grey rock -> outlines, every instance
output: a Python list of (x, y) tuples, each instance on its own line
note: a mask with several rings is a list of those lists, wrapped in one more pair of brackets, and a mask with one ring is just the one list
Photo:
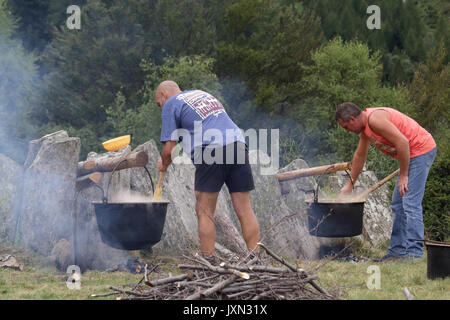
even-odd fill
[(55, 244), (51, 252), (50, 259), (54, 263), (58, 269), (63, 270), (67, 270), (67, 267), (73, 264), (73, 252), (74, 254), (72, 243), (66, 239), (62, 238)]
[(25, 163), (25, 171), (23, 177), (23, 191), (19, 219), (18, 230), (21, 244), (45, 256), (49, 256), (56, 242), (72, 234), (73, 203), (75, 194), (75, 180), (80, 148), (80, 139), (69, 137), (65, 131), (60, 131), (30, 142), (30, 152)]

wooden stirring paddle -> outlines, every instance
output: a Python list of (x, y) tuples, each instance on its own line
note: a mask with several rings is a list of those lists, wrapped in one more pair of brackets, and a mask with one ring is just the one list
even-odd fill
[(164, 176), (165, 172), (160, 172), (160, 173), (158, 181), (154, 194), (152, 202), (158, 202), (161, 200), (162, 194), (162, 185), (164, 178)]

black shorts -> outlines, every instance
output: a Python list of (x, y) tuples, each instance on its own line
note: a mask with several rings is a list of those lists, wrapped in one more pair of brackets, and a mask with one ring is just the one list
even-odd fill
[[(201, 164), (195, 164), (196, 169), (195, 176), (195, 190), (207, 192), (219, 192), (225, 182), (230, 193), (251, 191), (255, 188), (253, 178), (251, 167), (249, 163), (248, 150), (245, 144), (241, 142), (237, 142), (220, 148), (213, 149), (203, 148), (203, 160)], [(207, 160), (209, 156), (214, 158), (217, 154), (217, 161), (211, 164), (211, 160)]]

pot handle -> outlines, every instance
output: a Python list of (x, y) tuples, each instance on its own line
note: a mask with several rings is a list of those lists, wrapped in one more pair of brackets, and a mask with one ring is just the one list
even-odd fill
[(318, 203), (319, 186), (319, 182), (323, 175), (327, 174), (328, 171), (334, 168), (334, 165), (332, 165), (326, 169), (319, 177), (317, 180), (317, 185), (316, 189), (314, 193), (314, 202)]
[[(107, 203), (107, 198), (109, 189), (113, 174), (119, 166), (121, 164), (126, 161), (128, 160), (126, 159), (124, 159), (118, 163), (114, 168), (112, 171), (110, 178), (107, 185), (106, 194), (100, 186), (97, 186), (102, 190), (103, 196), (103, 203)], [(146, 166), (142, 167), (145, 169), (150, 179), (151, 184), (153, 193), (155, 192), (154, 185), (151, 175)]]
[(356, 189), (355, 188), (355, 186), (352, 178), (351, 177), (350, 172), (349, 174), (348, 170), (345, 170), (346, 173), (349, 177), (349, 179), (352, 185), (352, 190)]

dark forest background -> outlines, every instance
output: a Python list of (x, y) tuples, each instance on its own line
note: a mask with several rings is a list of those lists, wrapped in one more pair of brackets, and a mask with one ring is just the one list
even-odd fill
[[(424, 202), (426, 227), (429, 237), (444, 240), (450, 233), (449, 186), (450, 146), (449, 142), (450, 82), (450, 0), (415, 1), (411, 0), (225, 0), (0, 0), (0, 152), (19, 162), (24, 162), (29, 140), (62, 129), (82, 139), (82, 159), (91, 151), (102, 152), (101, 142), (125, 134), (133, 134), (134, 147), (152, 138), (159, 143), (160, 111), (154, 100), (155, 88), (160, 81), (170, 79), (177, 81), (183, 90), (196, 88), (211, 92), (221, 100), (233, 120), (244, 130), (251, 128), (280, 129), (280, 166), (298, 158), (305, 159), (311, 166), (351, 160), (358, 138), (340, 128), (334, 120), (334, 111), (341, 102), (351, 101), (362, 107), (386, 106), (400, 110), (412, 117), (433, 134), (438, 145), (438, 157), (430, 173)], [(371, 149), (366, 166), (382, 178), (397, 168), (396, 162)], [(66, 27), (67, 7), (74, 4), (81, 8), (81, 30), (71, 30)], [(381, 30), (369, 30), (366, 26), (368, 6), (374, 4), (381, 8)]]

